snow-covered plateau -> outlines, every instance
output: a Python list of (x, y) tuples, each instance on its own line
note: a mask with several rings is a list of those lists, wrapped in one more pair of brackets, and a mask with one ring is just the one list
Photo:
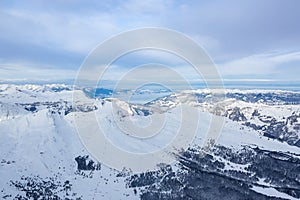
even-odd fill
[[(111, 90), (103, 89), (80, 88), (61, 84), (37, 85), (24, 85), (2, 84), (0, 88), (0, 199), (138, 199), (300, 199), (300, 92), (280, 90), (248, 90), (234, 89), (226, 90), (224, 98), (216, 98), (218, 91), (205, 89), (178, 91), (143, 91), (132, 95), (133, 101), (125, 101), (123, 97), (129, 93), (120, 91), (115, 93)], [(99, 125), (110, 141), (124, 150), (136, 153), (150, 153), (165, 147), (175, 137), (183, 122), (189, 125), (189, 121), (195, 120), (192, 115), (182, 119), (180, 113), (183, 105), (199, 113), (198, 126), (193, 140), (187, 149), (180, 149), (173, 155), (176, 162), (160, 164), (157, 169), (136, 173), (126, 167), (121, 171), (111, 168), (95, 158), (85, 146), (77, 132), (78, 121), (83, 132), (90, 133), (93, 128), (87, 124), (91, 117), (97, 118)], [(164, 120), (163, 131), (146, 139), (137, 139), (123, 133), (119, 126), (131, 122), (139, 127), (145, 127), (156, 118)], [(215, 144), (203, 155), (203, 143), (213, 120), (220, 120), (224, 124), (221, 133), (211, 142)], [(96, 95), (90, 94), (98, 90)], [(117, 157), (121, 162), (123, 157)], [(151, 133), (142, 132), (146, 135)]]

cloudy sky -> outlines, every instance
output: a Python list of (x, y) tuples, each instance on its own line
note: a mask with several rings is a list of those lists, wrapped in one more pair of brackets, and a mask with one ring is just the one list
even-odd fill
[[(94, 0), (88, 1), (83, 0), (45, 1), (34, 0), (22, 1), (0, 0), (0, 80), (51, 79), (73, 79), (86, 56), (99, 44), (110, 37), (128, 30), (145, 27), (157, 27), (173, 29), (187, 35), (199, 43), (205, 49), (216, 65), (224, 80), (266, 80), (291, 82), (300, 80), (300, 28), (299, 24), (300, 16), (300, 0), (247, 0), (243, 1), (235, 0), (222, 1), (210, 0), (171, 1), (153, 0), (120, 0), (112, 1), (104, 0), (98, 1)], [(128, 59), (123, 63), (119, 63), (114, 68), (117, 72), (124, 70), (124, 66), (129, 65)], [(182, 65), (181, 70), (185, 71)]]

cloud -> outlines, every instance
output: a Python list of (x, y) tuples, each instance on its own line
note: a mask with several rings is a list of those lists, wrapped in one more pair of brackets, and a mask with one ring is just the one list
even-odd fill
[[(107, 66), (96, 66), (90, 67), (88, 71), (83, 71), (81, 78), (92, 81), (98, 81), (98, 80), (115, 82), (120, 80), (138, 83), (147, 82), (162, 82), (169, 81), (170, 83), (181, 82), (184, 80), (191, 82), (201, 82), (205, 81), (201, 75), (197, 73), (192, 66), (184, 62), (180, 62), (180, 58), (175, 62), (172, 55), (164, 54), (160, 52), (150, 51), (146, 51), (130, 55), (127, 59), (130, 60), (135, 58), (136, 64), (125, 66), (121, 64), (126, 62), (122, 59), (109, 66), (101, 78), (99, 72), (104, 70)], [(300, 71), (299, 65), (300, 61), (300, 52), (290, 52), (286, 53), (272, 52), (270, 53), (260, 54), (242, 58), (232, 61), (216, 65), (221, 77), (224, 82), (228, 82), (232, 81), (239, 82), (255, 82), (286, 81), (300, 81), (299, 75)], [(42, 68), (35, 64), (29, 63), (7, 63), (0, 65), (0, 80), (19, 80), (23, 79), (34, 80), (40, 79), (45, 80), (52, 80), (75, 79), (78, 72), (77, 69), (54, 69), (50, 67), (46, 68)], [(145, 63), (137, 60), (139, 56), (147, 56), (156, 59), (156, 62), (147, 62), (147, 59), (140, 61), (146, 61)]]
[(140, 1), (134, 0), (130, 0), (128, 1), (124, 1), (124, 3), (119, 6), (119, 8), (121, 11), (130, 12), (135, 14), (139, 14), (143, 15), (148, 14), (156, 14), (160, 13), (165, 12), (172, 3), (171, 1), (167, 0), (168, 1), (154, 0), (148, 0)]
[(80, 53), (87, 53), (106, 37), (108, 37), (113, 33), (120, 31), (115, 24), (110, 15), (102, 14), (83, 16), (79, 16), (74, 14), (62, 13), (55, 15), (38, 11), (33, 13), (29, 11), (17, 9), (10, 10), (7, 10), (0, 15), (7, 20), (0, 20), (3, 33), (1, 38), (22, 44), (24, 42), (41, 46), (50, 47), (54, 49)]
[[(9, 67), (14, 71), (14, 66), (18, 66), (17, 72), (22, 69), (41, 70), (63, 70), (76, 71), (90, 51), (103, 41), (126, 30), (149, 26), (175, 29), (191, 37), (204, 47), (213, 60), (219, 65), (221, 74), (229, 78), (256, 78), (269, 79), (290, 78), (297, 79), (296, 75), (299, 71), (299, 60), (300, 26), (298, 26), (298, 20), (300, 16), (298, 9), (300, 5), (299, 1), (293, 0), (288, 2), (267, 0), (263, 1), (244, 1), (230, 0), (225, 2), (196, 0), (187, 1), (131, 0), (99, 1), (93, 0), (88, 3), (84, 0), (70, 1), (72, 0), (62, 1), (57, 0), (49, 1), (42, 1), (34, 0), (13, 2), (8, 0), (2, 0), (0, 4), (0, 65), (5, 67), (7, 73)], [(144, 57), (147, 62), (153, 58), (162, 62), (170, 63), (175, 66), (184, 66), (176, 60), (172, 63), (170, 58), (163, 57), (159, 54), (153, 54), (152, 56)], [(123, 65), (131, 66), (130, 59), (123, 59)], [(32, 77), (30, 73), (23, 73), (24, 78)], [(275, 50), (279, 51), (266, 54), (266, 53)], [(277, 53), (279, 52), (293, 52), (295, 53)], [(16, 74), (20, 78), (23, 74)]]
[(215, 1), (191, 1), (178, 3), (178, 5), (166, 12), (163, 19), (164, 25), (191, 35), (200, 35), (212, 38), (218, 42), (218, 48), (208, 48), (211, 55), (215, 60), (224, 61), (251, 55), (258, 54), (276, 49), (283, 50), (299, 50), (300, 36), (300, 28), (297, 20), (300, 16), (300, 13), (296, 10), (300, 6), (300, 2), (293, 0), (288, 3), (280, 0), (275, 2), (271, 0), (259, 1), (242, 1), (230, 0), (225, 2)]
[(12, 64), (7, 63), (5, 64), (1, 64), (0, 67), (0, 81), (9, 81), (30, 80), (50, 81), (61, 80), (69, 80), (74, 79), (75, 75), (76, 75), (76, 71), (71, 69), (57, 69), (34, 66), (24, 65), (24, 62), (20, 65), (16, 63)]
[(271, 79), (285, 79), (289, 80), (290, 78), (299, 80), (298, 76), (294, 75), (300, 73), (299, 65), (300, 63), (300, 52), (290, 52), (286, 53), (274, 52), (269, 53), (261, 54), (240, 58), (226, 63), (218, 65), (220, 72), (224, 77), (249, 77), (254, 79), (257, 77), (263, 77)]

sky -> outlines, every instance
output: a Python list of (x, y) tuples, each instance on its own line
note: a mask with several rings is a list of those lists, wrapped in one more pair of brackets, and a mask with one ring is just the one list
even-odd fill
[[(0, 80), (53, 80), (74, 79), (83, 61), (95, 47), (113, 36), (129, 30), (146, 27), (157, 27), (171, 29), (182, 33), (190, 37), (203, 47), (215, 64), (223, 80), (238, 81), (269, 81), (300, 82), (300, 28), (299, 24), (300, 16), (300, 0), (230, 0), (226, 1), (208, 0), (171, 1), (153, 0), (114, 0), (88, 1), (82, 0), (46, 1), (32, 0), (24, 1), (0, 0)], [(188, 78), (193, 79), (193, 71), (186, 66), (169, 55), (163, 56), (151, 52), (138, 54), (138, 59), (144, 62), (161, 62), (173, 66), (181, 72), (186, 73)], [(131, 60), (137, 60), (130, 56), (126, 59), (121, 59), (115, 64), (107, 78), (114, 78), (113, 74), (124, 72), (136, 63)]]

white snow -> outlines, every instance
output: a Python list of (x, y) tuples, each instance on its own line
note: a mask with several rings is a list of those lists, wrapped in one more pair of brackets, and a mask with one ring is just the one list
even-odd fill
[(286, 199), (292, 200), (296, 200), (298, 199), (284, 193), (280, 192), (273, 188), (266, 187), (252, 186), (252, 188), (251, 189), (256, 192), (259, 193), (266, 195), (270, 197), (274, 197)]
[[(96, 116), (100, 126), (114, 144), (127, 151), (148, 153), (164, 147), (173, 140), (180, 126), (181, 119), (180, 115), (179, 102), (183, 102), (200, 112), (200, 120), (194, 144), (201, 146), (210, 126), (213, 116), (208, 112), (212, 105), (208, 104), (195, 105), (195, 99), (189, 95), (196, 91), (186, 91), (176, 96), (177, 101), (171, 101), (156, 106), (165, 106), (171, 109), (164, 113), (156, 112), (150, 117), (136, 115), (127, 103), (117, 99), (106, 99), (103, 107), (100, 101), (87, 98), (81, 90), (71, 91), (72, 87), (64, 85), (47, 85), (43, 86), (33, 85), (9, 85), (1, 84), (0, 89), (0, 174), (0, 187), (6, 192), (12, 194), (19, 192), (8, 184), (10, 180), (19, 180), (22, 175), (26, 176), (39, 175), (43, 177), (52, 176), (59, 173), (62, 179), (68, 179), (73, 185), (73, 190), (82, 194), (84, 199), (138, 199), (138, 195), (134, 195), (132, 188), (126, 188), (124, 178), (115, 176), (118, 172), (103, 165), (101, 171), (95, 171), (92, 178), (86, 178), (75, 174), (76, 166), (75, 157), (79, 155), (89, 155), (76, 131), (75, 120), (83, 122), (91, 117)], [(259, 132), (244, 126), (240, 123), (225, 119), (225, 123), (217, 143), (235, 149), (239, 149), (246, 145), (255, 145), (264, 149), (300, 154), (300, 149), (281, 142), (263, 137)], [(19, 104), (23, 103), (46, 102), (72, 102), (74, 91), (81, 104), (97, 104), (98, 110), (91, 112), (73, 112), (65, 116), (50, 112), (46, 105), (36, 112), (28, 112)], [(223, 102), (226, 108), (240, 107), (249, 120), (255, 108), (262, 114), (280, 119), (300, 109), (298, 105), (274, 106), (257, 103), (249, 103), (228, 99)], [(146, 140), (139, 140), (129, 136), (120, 131), (115, 120), (119, 120), (121, 124), (125, 126), (133, 120), (136, 124), (145, 125), (155, 119), (164, 119), (164, 131)], [(279, 192), (274, 189), (253, 186), (254, 191), (268, 195), (292, 199), (287, 195)], [(227, 163), (225, 169), (243, 170), (248, 166), (231, 163)], [(239, 90), (230, 90), (230, 92), (265, 92), (267, 91)], [(257, 118), (253, 118), (250, 122), (259, 125), (265, 124)], [(52, 88), (70, 88), (55, 93)], [(197, 90), (198, 93), (210, 93), (210, 90)], [(126, 116), (121, 118), (116, 112), (121, 111)], [(91, 127), (86, 126), (86, 132), (91, 131)], [(13, 162), (8, 164), (1, 161), (2, 160)], [(273, 91), (279, 93), (284, 91)], [(184, 120), (194, 120), (189, 118)], [(115, 103), (116, 107), (111, 106)], [(120, 118), (115, 119), (116, 115)]]

